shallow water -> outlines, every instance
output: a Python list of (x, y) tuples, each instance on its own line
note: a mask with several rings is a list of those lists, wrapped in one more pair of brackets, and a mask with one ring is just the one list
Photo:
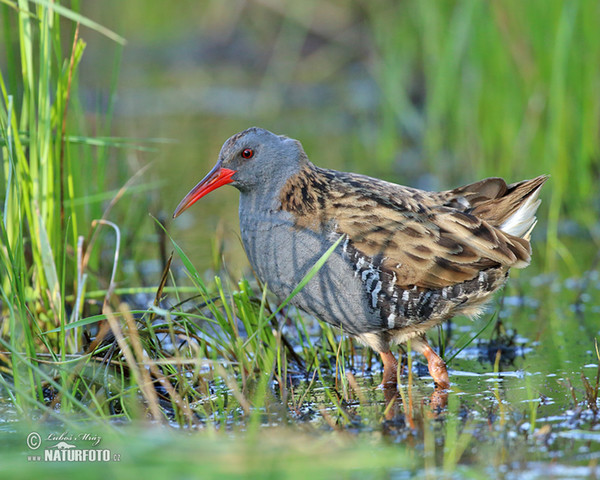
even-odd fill
[[(594, 266), (598, 249), (585, 231), (565, 222), (559, 235), (566, 251), (573, 256), (574, 265), (546, 268), (543, 233), (545, 202), (535, 231), (533, 266), (516, 273), (492, 307), (502, 323), (493, 322), (473, 343), (461, 351), (450, 364), (451, 389), (446, 398), (447, 409), (437, 415), (431, 408), (434, 386), (421, 357), (414, 354), (411, 380), (405, 370), (399, 396), (386, 419), (387, 398), (378, 387), (381, 366), (363, 350), (351, 358), (346, 368), (358, 386), (331, 370), (325, 372), (325, 381), (312, 380), (313, 372), (293, 371), (285, 402), (279, 384), (270, 385), (271, 399), (261, 408), (263, 428), (284, 428), (288, 438), (295, 436), (308, 425), (316, 437), (333, 431), (357, 441), (366, 438), (403, 447), (415, 458), (416, 468), (389, 468), (390, 478), (437, 477), (458, 464), (454, 477), (461, 478), (461, 468), (476, 467), (475, 472), (494, 478), (578, 478), (599, 476), (600, 430), (597, 399), (592, 403), (581, 376), (585, 376), (595, 391), (598, 361), (593, 340), (600, 337), (600, 274)], [(447, 172), (452, 166), (443, 155), (428, 162), (437, 169), (430, 172), (419, 155), (419, 126), (422, 121), (415, 111), (412, 125), (403, 118), (403, 155), (390, 148), (386, 165), (371, 161), (376, 148), (386, 149), (376, 141), (377, 86), (371, 73), (356, 59), (340, 68), (340, 75), (305, 86), (291, 76), (274, 85), (263, 84), (260, 73), (237, 65), (243, 40), (233, 32), (222, 46), (210, 42), (223, 32), (200, 32), (188, 22), (180, 32), (171, 30), (172, 39), (158, 41), (144, 24), (127, 32), (130, 43), (125, 52), (114, 125), (118, 136), (144, 138), (162, 137), (176, 141), (159, 147), (156, 152), (115, 153), (112, 164), (127, 163), (133, 172), (142, 164), (154, 162), (145, 182), (160, 179), (162, 183), (146, 197), (138, 196), (121, 208), (128, 212), (134, 204), (142, 212), (169, 217), (180, 199), (214, 164), (221, 144), (230, 135), (255, 123), (300, 139), (314, 162), (325, 167), (356, 171), (425, 188), (455, 187), (454, 181), (474, 181), (473, 171)], [(237, 191), (225, 188), (210, 195), (169, 225), (170, 232), (209, 282), (215, 272), (237, 278), (248, 269), (238, 236)], [(85, 106), (93, 111), (110, 82), (104, 43), (91, 41), (84, 57), (82, 87)], [(157, 257), (154, 227), (150, 219), (143, 227), (145, 241), (139, 246), (140, 257), (125, 259), (127, 271), (142, 270), (143, 283), (154, 284), (160, 275), (160, 262), (147, 259)], [(476, 321), (457, 319), (445, 331), (447, 359), (486, 324), (489, 314)], [(21, 415), (4, 393), (0, 393), (0, 430), (13, 434), (25, 425)], [(223, 423), (201, 416), (199, 430), (213, 423), (241, 438), (247, 426), (241, 407)], [(235, 401), (227, 384), (214, 383), (202, 402)], [(91, 7), (90, 17), (113, 27), (105, 8)], [(136, 8), (122, 6), (126, 14), (117, 21), (126, 22), (139, 14)], [(264, 67), (265, 59), (249, 54), (247, 58)], [(314, 341), (319, 341), (318, 324), (311, 325)], [(298, 342), (293, 331), (284, 332), (291, 343)], [(146, 441), (138, 433), (132, 443)], [(228, 85), (218, 85), (225, 74)], [(439, 335), (433, 330), (431, 337), (435, 343)], [(199, 49), (197, 43), (212, 47)], [(216, 58), (224, 53), (227, 61)], [(208, 376), (209, 368), (199, 370)]]

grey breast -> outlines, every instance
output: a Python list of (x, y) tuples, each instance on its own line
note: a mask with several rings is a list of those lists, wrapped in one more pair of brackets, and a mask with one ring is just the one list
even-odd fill
[[(322, 235), (306, 229), (295, 229), (293, 218), (290, 213), (273, 208), (257, 208), (255, 198), (241, 194), (240, 203), (240, 227), (243, 244), (250, 263), (260, 279), (281, 301), (287, 297), (338, 237), (329, 235)], [(340, 327), (349, 334), (359, 334), (381, 329), (381, 317), (379, 311), (373, 308), (367, 300), (364, 284), (340, 245), (328, 259), (326, 263), (294, 299), (292, 303), (324, 321)]]

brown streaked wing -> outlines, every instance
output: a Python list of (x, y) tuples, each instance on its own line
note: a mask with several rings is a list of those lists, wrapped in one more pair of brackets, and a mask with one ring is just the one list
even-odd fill
[(379, 205), (370, 209), (364, 209), (365, 199), (357, 196), (344, 202), (345, 208), (336, 207), (335, 217), (338, 232), (348, 234), (353, 247), (371, 259), (378, 258), (382, 267), (396, 276), (396, 284), (400, 286), (414, 285), (427, 288), (438, 288), (463, 282), (475, 278), (482, 269), (498, 266), (522, 267), (529, 263), (530, 252), (529, 243), (525, 240), (508, 235), (472, 215), (447, 208), (429, 209), (424, 212), (406, 211)]

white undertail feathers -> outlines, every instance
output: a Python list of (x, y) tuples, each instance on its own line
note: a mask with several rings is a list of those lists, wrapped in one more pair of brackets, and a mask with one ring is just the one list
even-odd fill
[(525, 202), (509, 217), (499, 227), (502, 231), (511, 235), (529, 240), (532, 231), (537, 221), (535, 214), (541, 202), (539, 198), (539, 194), (542, 184), (535, 191), (531, 193)]

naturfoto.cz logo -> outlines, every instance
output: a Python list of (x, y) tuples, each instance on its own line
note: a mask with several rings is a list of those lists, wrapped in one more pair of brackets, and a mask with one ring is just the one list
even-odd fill
[[(112, 453), (109, 449), (95, 448), (100, 445), (102, 438), (97, 435), (86, 433), (82, 433), (75, 435), (66, 432), (59, 434), (48, 434), (44, 439), (38, 432), (30, 432), (26, 439), (27, 447), (31, 450), (37, 451), (35, 455), (28, 455), (28, 461), (61, 462), (99, 462), (120, 461), (120, 454)], [(43, 452), (39, 450), (44, 443)]]

